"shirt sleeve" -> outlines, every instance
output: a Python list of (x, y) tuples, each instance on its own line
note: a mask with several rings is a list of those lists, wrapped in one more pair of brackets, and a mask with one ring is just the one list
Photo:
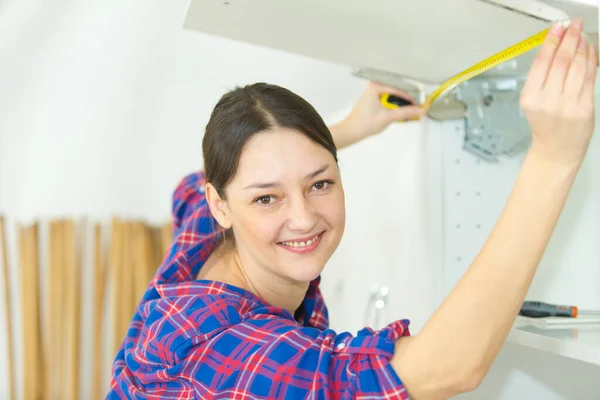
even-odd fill
[(201, 261), (205, 260), (213, 249), (220, 234), (217, 221), (213, 218), (205, 196), (205, 176), (203, 170), (188, 175), (179, 182), (173, 194), (172, 206), (173, 228), (173, 240), (160, 266), (151, 283), (151, 287), (161, 284), (181, 282), (194, 280), (201, 265)]
[(400, 336), (409, 336), (407, 320), (398, 320), (378, 332), (365, 327), (356, 337), (347, 333), (337, 334), (332, 330), (323, 331), (313, 328), (301, 328), (281, 321), (276, 318), (267, 318), (256, 321), (247, 321), (225, 331), (199, 346), (193, 346), (194, 339), (174, 350), (173, 362), (180, 367), (181, 376), (190, 377), (188, 383), (199, 397), (236, 398), (274, 398), (298, 399), (311, 397), (318, 398), (345, 399), (409, 399), (408, 394), (400, 378), (395, 372), (390, 363), (395, 347), (395, 342)]
[(205, 178), (204, 171), (197, 171), (186, 176), (179, 182), (172, 196), (172, 207), (173, 227), (174, 235), (179, 231), (183, 223), (193, 215), (195, 211), (201, 208), (208, 207), (205, 197)]

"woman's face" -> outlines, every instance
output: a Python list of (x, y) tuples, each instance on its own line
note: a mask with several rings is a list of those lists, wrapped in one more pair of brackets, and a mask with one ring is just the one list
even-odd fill
[(331, 153), (302, 134), (288, 129), (278, 128), (254, 136), (244, 147), (235, 177), (226, 189), (226, 203), (227, 217), (234, 232), (237, 250), (244, 262), (295, 282), (307, 282), (316, 278), (321, 272), (341, 240), (345, 224), (345, 204), (344, 193), (338, 167)]

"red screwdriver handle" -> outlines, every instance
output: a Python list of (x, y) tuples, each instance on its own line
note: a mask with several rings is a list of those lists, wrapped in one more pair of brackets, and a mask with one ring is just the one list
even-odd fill
[(518, 315), (529, 317), (538, 318), (554, 316), (575, 318), (577, 316), (578, 310), (576, 306), (564, 306), (535, 301), (525, 301)]

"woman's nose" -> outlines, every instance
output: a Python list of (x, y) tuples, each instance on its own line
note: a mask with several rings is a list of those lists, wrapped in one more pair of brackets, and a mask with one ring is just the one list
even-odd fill
[(317, 221), (316, 215), (310, 203), (303, 197), (292, 201), (289, 208), (288, 225), (289, 229), (296, 232), (311, 232)]

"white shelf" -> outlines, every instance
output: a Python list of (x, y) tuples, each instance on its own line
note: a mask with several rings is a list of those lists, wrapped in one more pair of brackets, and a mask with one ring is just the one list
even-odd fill
[[(488, 2), (473, 0), (454, 0), (450, 1), (430, 0), (408, 1), (387, 0), (369, 1), (323, 0), (296, 1), (288, 0), (191, 0), (184, 24), (184, 28), (303, 55), (335, 63), (390, 72), (427, 83), (437, 84), (480, 61), (546, 28), (549, 24), (543, 20), (554, 20), (559, 16), (584, 16), (586, 32), (598, 32), (598, 7), (562, 0), (528, 1), (527, 10), (540, 19)], [(532, 59), (532, 52), (519, 58), (519, 62), (495, 71), (503, 75), (523, 75)], [(410, 38), (399, 45), (399, 38)]]
[(600, 322), (596, 323), (583, 324), (579, 321), (575, 321), (571, 324), (547, 324), (544, 327), (544, 319), (534, 320), (528, 318), (518, 317), (518, 318), (507, 340), (509, 342), (589, 363), (600, 366)]

